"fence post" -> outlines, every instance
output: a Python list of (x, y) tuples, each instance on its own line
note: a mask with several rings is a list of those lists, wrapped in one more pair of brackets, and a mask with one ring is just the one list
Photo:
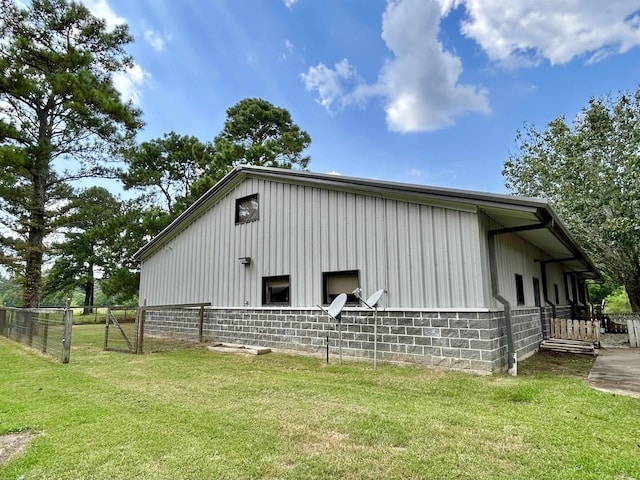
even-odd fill
[(30, 312), (25, 316), (28, 320), (26, 326), (27, 333), (28, 339), (28, 346), (31, 347), (33, 342), (33, 338), (35, 325), (38, 319), (38, 312)]
[(70, 307), (70, 299), (67, 299), (67, 305), (64, 312), (64, 335), (63, 339), (62, 362), (63, 364), (69, 363), (70, 356), (71, 338), (72, 330), (73, 312)]
[(105, 321), (105, 329), (104, 346), (104, 350), (107, 350), (108, 346), (108, 333), (110, 317), (110, 311), (111, 311), (110, 307), (107, 307), (107, 309)]
[(47, 348), (48, 337), (49, 317), (49, 313), (45, 314), (45, 320), (42, 326), (43, 330), (42, 335), (42, 352), (46, 354)]
[(7, 336), (8, 338), (8, 331), (6, 332), (4, 331), (9, 329), (7, 327), (6, 316), (6, 310), (2, 309), (0, 309), (0, 335), (3, 336)]
[(136, 354), (142, 354), (143, 352), (144, 326), (146, 311), (147, 299), (145, 298), (142, 306), (138, 307), (137, 343), (136, 348)]
[(630, 346), (632, 348), (636, 348), (640, 347), (640, 321), (629, 318), (627, 321)]

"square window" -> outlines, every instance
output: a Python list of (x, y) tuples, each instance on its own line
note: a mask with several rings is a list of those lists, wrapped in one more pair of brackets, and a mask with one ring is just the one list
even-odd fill
[(524, 305), (525, 303), (524, 288), (523, 280), (523, 276), (519, 274), (515, 274), (516, 292), (517, 301), (517, 305)]
[(263, 296), (262, 301), (263, 305), (290, 305), (290, 277), (286, 274), (285, 276), (263, 277)]
[(258, 195), (254, 194), (249, 196), (238, 199), (236, 199), (235, 220), (235, 224), (240, 224), (258, 220), (259, 218), (259, 208)]
[(339, 294), (343, 293), (347, 294), (347, 304), (352, 305), (358, 305), (359, 301), (357, 297), (351, 293), (357, 288), (359, 287), (359, 272), (356, 270), (350, 271), (324, 272), (323, 275), (323, 304), (330, 304)]

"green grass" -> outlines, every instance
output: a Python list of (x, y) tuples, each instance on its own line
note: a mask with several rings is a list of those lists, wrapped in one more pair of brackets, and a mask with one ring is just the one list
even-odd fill
[(103, 327), (96, 325), (74, 326), (71, 364), (60, 365), (4, 339), (0, 340), (0, 433), (30, 430), (41, 432), (25, 454), (0, 467), (0, 479), (125, 479), (280, 478), (399, 479), (422, 478), (447, 479), (640, 479), (640, 400), (592, 390), (583, 383), (591, 360), (587, 357), (537, 356), (520, 364), (520, 377), (486, 377), (434, 371), (419, 367), (382, 365), (374, 371), (369, 363), (347, 362), (342, 366), (325, 364), (322, 359), (276, 354), (248, 356), (212, 353), (200, 348), (173, 349), (138, 356), (101, 351)]

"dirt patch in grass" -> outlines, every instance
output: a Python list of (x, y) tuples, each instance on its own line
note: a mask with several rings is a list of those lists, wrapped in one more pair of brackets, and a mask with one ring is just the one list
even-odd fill
[(30, 443), (37, 435), (36, 433), (29, 431), (25, 431), (23, 432), (19, 432), (0, 435), (0, 464), (3, 464), (7, 462), (13, 457), (22, 454), (26, 450)]

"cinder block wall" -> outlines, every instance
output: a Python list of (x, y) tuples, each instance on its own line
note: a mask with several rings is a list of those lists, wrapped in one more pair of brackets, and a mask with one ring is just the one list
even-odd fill
[(517, 353), (519, 361), (531, 356), (538, 348), (543, 338), (543, 330), (542, 332), (543, 319), (540, 308), (523, 308), (519, 309), (512, 309), (512, 328), (514, 339), (514, 346)]
[[(487, 373), (505, 371), (507, 346), (503, 312), (436, 312), (392, 311), (378, 311), (378, 360), (383, 361), (416, 363), (433, 367)], [(316, 309), (228, 309), (210, 308), (205, 310), (202, 339), (206, 342), (235, 343), (264, 346), (282, 350), (304, 352), (324, 356), (328, 337), (330, 357), (334, 362), (338, 354), (338, 325)], [(374, 348), (374, 320), (372, 312), (355, 309), (344, 309), (342, 316), (342, 353), (345, 358), (372, 359)], [(167, 310), (146, 310), (145, 335), (175, 337), (197, 341), (199, 328), (199, 309), (171, 309)], [(525, 357), (537, 349), (542, 336), (539, 309), (523, 309), (513, 311), (514, 335), (519, 358)]]

